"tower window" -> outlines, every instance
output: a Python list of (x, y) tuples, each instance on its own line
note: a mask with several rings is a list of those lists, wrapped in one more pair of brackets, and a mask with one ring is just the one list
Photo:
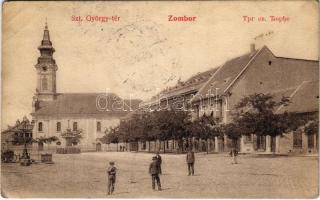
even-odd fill
[(43, 131), (43, 124), (44, 123), (40, 122), (38, 124), (38, 131), (41, 132)]
[(45, 66), (41, 68), (44, 70), (42, 71), (47, 71), (47, 67)]
[(73, 122), (73, 131), (74, 131), (78, 130), (78, 126), (77, 122)]
[(101, 122), (97, 122), (97, 131), (100, 132), (101, 130)]
[(271, 65), (272, 63), (272, 61), (269, 61), (268, 64)]
[(43, 90), (47, 90), (48, 88), (47, 78), (45, 77), (43, 77), (42, 80), (42, 88)]
[(61, 131), (61, 122), (57, 122), (56, 127), (56, 131), (59, 132)]

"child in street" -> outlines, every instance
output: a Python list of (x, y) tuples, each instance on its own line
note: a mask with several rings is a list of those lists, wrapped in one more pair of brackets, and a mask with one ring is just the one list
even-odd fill
[(115, 185), (116, 179), (116, 172), (117, 170), (115, 166), (114, 166), (115, 164), (112, 160), (110, 163), (109, 161), (109, 166), (107, 170), (108, 178), (108, 189), (107, 194), (110, 195), (114, 192)]

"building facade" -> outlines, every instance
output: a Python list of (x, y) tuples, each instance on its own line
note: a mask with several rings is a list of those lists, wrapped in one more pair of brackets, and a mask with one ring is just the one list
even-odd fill
[[(318, 61), (279, 57), (275, 56), (268, 47), (265, 46), (258, 50), (253, 47), (249, 53), (239, 57), (230, 60), (220, 67), (207, 83), (201, 88), (197, 94), (191, 101), (194, 107), (196, 107), (198, 115), (213, 113), (222, 123), (227, 123), (232, 122), (232, 111), (237, 103), (244, 97), (256, 93), (270, 94), (274, 96), (277, 101), (284, 97), (288, 97), (291, 102), (290, 107), (282, 107), (276, 112), (282, 112), (286, 111), (295, 113), (317, 115), (318, 111), (319, 95), (319, 68)], [(313, 148), (307, 148), (308, 145), (294, 145), (294, 138), (292, 133), (286, 134), (282, 137), (271, 138), (270, 136), (257, 136), (253, 134), (247, 137), (242, 137), (239, 143), (239, 150), (244, 153), (261, 152), (291, 153), (292, 152), (312, 152), (316, 151), (315, 140), (308, 139), (312, 143), (308, 146)], [(229, 150), (231, 146), (231, 142), (225, 136), (224, 141), (224, 149)], [(302, 133), (301, 140), (304, 144), (308, 136)], [(301, 101), (304, 97), (306, 101)]]
[[(98, 151), (103, 150), (103, 145), (98, 139), (104, 135), (106, 128), (113, 127), (119, 124), (121, 118), (137, 108), (141, 100), (133, 99), (123, 99), (112, 93), (58, 93), (56, 90), (56, 72), (58, 68), (53, 56), (55, 50), (52, 45), (47, 25), (46, 24), (41, 44), (38, 48), (40, 55), (35, 66), (37, 73), (37, 85), (36, 92), (33, 98), (32, 112), (31, 114), (35, 123), (33, 133), (33, 138), (57, 136), (60, 141), (50, 145), (52, 148), (63, 147), (73, 145), (80, 147), (82, 151)], [(81, 138), (79, 143), (70, 144), (67, 139), (63, 137), (63, 133), (67, 132), (67, 128), (73, 131), (81, 131)], [(34, 148), (43, 149), (39, 145)]]
[[(169, 99), (175, 99), (183, 98), (184, 102), (186, 108), (191, 108), (193, 118), (200, 117), (204, 115), (211, 116), (217, 121), (223, 124), (232, 122), (232, 111), (237, 103), (244, 97), (256, 93), (270, 94), (274, 96), (275, 100), (279, 100), (283, 97), (288, 97), (291, 102), (290, 106), (278, 108), (277, 112), (281, 113), (286, 111), (300, 115), (310, 115), (317, 118), (319, 106), (319, 62), (316, 60), (310, 60), (280, 57), (273, 54), (269, 48), (265, 46), (256, 51), (254, 44), (250, 46), (250, 52), (227, 61), (223, 65), (206, 72), (193, 76), (188, 80), (197, 80), (201, 74), (210, 75), (202, 78), (200, 82), (194, 81), (189, 81), (186, 87), (181, 87), (181, 83), (169, 90), (165, 90), (159, 94), (152, 100), (144, 102), (143, 108), (150, 107), (157, 105), (160, 109), (167, 108), (175, 108), (176, 102)], [(254, 133), (250, 136), (243, 136), (237, 143), (239, 151), (243, 153), (265, 152), (268, 153), (272, 152), (285, 154), (292, 153), (308, 153), (317, 152), (318, 147), (317, 138), (317, 134), (309, 135), (304, 134), (301, 127), (297, 131), (272, 138), (269, 136), (261, 136), (257, 137)], [(231, 140), (225, 136), (221, 138), (216, 137), (209, 142), (210, 146), (210, 151), (218, 152), (229, 151), (232, 145)], [(174, 148), (174, 142), (169, 141), (168, 147)], [(198, 141), (199, 145), (204, 146), (206, 141)], [(184, 98), (187, 90), (189, 93), (189, 98)], [(164, 105), (160, 104), (166, 100)], [(141, 146), (148, 146), (148, 143)]]

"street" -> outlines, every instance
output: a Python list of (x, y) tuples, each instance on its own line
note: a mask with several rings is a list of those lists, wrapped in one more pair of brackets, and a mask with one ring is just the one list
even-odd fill
[(238, 157), (239, 164), (231, 164), (231, 158), (226, 154), (210, 154), (200, 153), (196, 154), (195, 171), (195, 176), (188, 176), (185, 155), (161, 154), (163, 162), (162, 169), (163, 173), (160, 177), (163, 189), (162, 191), (153, 191), (151, 187), (151, 178), (147, 171), (153, 154), (143, 153), (113, 152), (101, 152), (97, 153), (85, 153), (69, 155), (53, 154), (54, 164), (34, 164), (29, 167), (23, 167), (16, 163), (2, 164), (1, 171), (1, 179), (2, 195), (12, 198), (50, 197), (98, 198), (106, 198), (106, 171), (109, 161), (113, 160), (118, 170), (115, 193), (110, 197), (119, 198), (243, 198), (315, 198), (318, 194), (318, 157), (260, 157), (249, 155), (242, 155)]

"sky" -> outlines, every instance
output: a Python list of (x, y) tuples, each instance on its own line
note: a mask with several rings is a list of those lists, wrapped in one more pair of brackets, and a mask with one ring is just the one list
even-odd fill
[[(183, 81), (195, 74), (221, 65), (228, 60), (249, 52), (251, 43), (255, 43), (257, 48), (267, 45), (276, 56), (306, 59), (318, 60), (318, 4), (314, 1), (220, 1), (186, 2), (182, 1), (172, 2), (146, 2), (142, 1), (132, 2), (85, 2), (5, 2), (3, 6), (2, 71), (2, 112), (1, 116), (3, 129), (25, 115), (30, 117), (32, 101), (36, 86), (36, 74), (35, 65), (39, 56), (38, 47), (41, 41), (46, 20), (48, 24), (51, 40), (55, 49), (54, 58), (58, 66), (57, 77), (57, 92), (66, 93), (114, 92), (123, 98), (137, 98), (145, 100), (167, 87), (176, 84), (179, 79)], [(120, 17), (119, 21), (97, 22), (90, 22), (86, 20), (86, 16), (116, 16)], [(168, 15), (197, 17), (194, 22), (168, 21)], [(270, 21), (270, 16), (284, 16), (290, 19), (286, 22)], [(245, 22), (243, 16), (256, 17), (253, 22)], [(81, 16), (82, 22), (72, 21), (72, 16)], [(258, 22), (257, 17), (265, 17), (266, 21)]]

